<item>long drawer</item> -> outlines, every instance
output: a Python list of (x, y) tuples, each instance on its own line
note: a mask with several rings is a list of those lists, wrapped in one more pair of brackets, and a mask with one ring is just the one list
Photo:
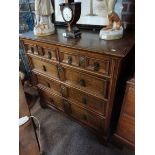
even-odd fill
[(72, 102), (77, 104), (85, 108), (95, 112), (101, 115), (105, 116), (106, 114), (106, 105), (107, 105), (106, 101), (103, 100), (95, 97), (86, 93), (82, 92), (81, 91), (71, 87), (69, 87), (64, 84), (62, 84), (53, 80), (50, 80), (39, 75), (37, 75), (38, 84), (44, 85), (43, 86), (51, 91), (56, 91), (57, 94), (61, 95), (66, 98)]
[(51, 76), (55, 78), (59, 78), (57, 67), (57, 66), (56, 64), (47, 62), (36, 58), (28, 57), (30, 62), (31, 62), (31, 66), (32, 70), (38, 70), (36, 71), (49, 75), (47, 76)]
[[(65, 94), (69, 95), (67, 96), (66, 97), (66, 98), (73, 102), (74, 103), (75, 103), (87, 109), (90, 109), (91, 111), (95, 111), (94, 112), (104, 116), (106, 115), (106, 108), (107, 104), (106, 101), (100, 99), (82, 92), (76, 89), (69, 87), (71, 88), (68, 88), (64, 86), (62, 86), (65, 91), (66, 90), (68, 92), (66, 93), (65, 92), (64, 90), (64, 92)], [(63, 95), (63, 91), (62, 90), (62, 95)]]
[(97, 116), (92, 113), (89, 112), (76, 106), (73, 104), (71, 106), (71, 116), (72, 116), (77, 119), (81, 121), (82, 122), (83, 122), (88, 125), (95, 129), (100, 130), (104, 129), (104, 118), (100, 117)]
[(77, 87), (86, 91), (86, 92), (89, 91), (93, 92), (94, 94), (98, 94), (106, 98), (108, 97), (109, 81), (108, 79), (104, 78), (99, 78), (95, 76), (88, 74), (83, 73), (73, 69), (62, 67), (61, 64), (58, 68), (59, 76), (60, 80), (63, 81), (67, 82), (68, 84), (73, 85)]
[(41, 89), (43, 88), (39, 88), (40, 95), (41, 97), (41, 101), (47, 102), (49, 105), (53, 106), (71, 116), (89, 126), (100, 131), (103, 129), (104, 129), (104, 118), (102, 117), (97, 116), (97, 115), (77, 106), (71, 102), (63, 98), (58, 95), (54, 94), (44, 90)]

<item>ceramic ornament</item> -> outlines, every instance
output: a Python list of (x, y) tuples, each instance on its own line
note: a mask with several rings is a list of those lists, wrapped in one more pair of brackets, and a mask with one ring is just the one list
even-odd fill
[(122, 0), (118, 0), (119, 1), (121, 2), (119, 3), (117, 1), (117, 6), (115, 6), (117, 0), (110, 0), (105, 0), (106, 2), (107, 7), (107, 11), (109, 23), (106, 27), (102, 28), (100, 31), (99, 37), (102, 39), (107, 40), (113, 40), (122, 38), (123, 34), (123, 28), (121, 18), (121, 14), (123, 7), (121, 1), (122, 3)]
[(51, 21), (51, 16), (54, 12), (53, 7), (51, 1), (52, 0), (35, 0), (35, 12), (36, 18), (34, 30), (34, 34), (37, 36), (45, 36), (53, 34), (55, 32), (55, 28), (53, 23)]

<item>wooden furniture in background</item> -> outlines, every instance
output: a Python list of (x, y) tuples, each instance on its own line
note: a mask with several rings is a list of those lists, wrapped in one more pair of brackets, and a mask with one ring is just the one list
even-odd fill
[(32, 32), (25, 33), (19, 36), (29, 60), (29, 63), (33, 73), (33, 84), (37, 86), (40, 92), (41, 100), (46, 102), (43, 106), (54, 107), (58, 109), (79, 122), (92, 129), (103, 139), (107, 139), (110, 129), (110, 122), (115, 93), (116, 85), (118, 81), (119, 74), (123, 65), (124, 68), (129, 62), (129, 58), (133, 54), (131, 50), (134, 45), (134, 39), (133, 35), (129, 33), (125, 34), (123, 39), (112, 41), (99, 40), (98, 32), (82, 31), (82, 35), (81, 38), (71, 39), (63, 38), (62, 33), (66, 30), (59, 28), (57, 28), (56, 34), (44, 37), (35, 37)]
[[(20, 155), (38, 155), (40, 154), (39, 149), (39, 145), (36, 135), (33, 125), (33, 122), (30, 120), (23, 125), (19, 127), (19, 149)], [(25, 96), (23, 88), (21, 81), (19, 81), (19, 116), (20, 118), (26, 116), (30, 116), (30, 111), (29, 111)]]
[(115, 134), (114, 135), (118, 140), (124, 143), (130, 145), (128, 146), (134, 147), (135, 145), (135, 81), (136, 80), (132, 79), (128, 81), (127, 80), (127, 85), (126, 90), (122, 107), (120, 117), (118, 123), (117, 129)]

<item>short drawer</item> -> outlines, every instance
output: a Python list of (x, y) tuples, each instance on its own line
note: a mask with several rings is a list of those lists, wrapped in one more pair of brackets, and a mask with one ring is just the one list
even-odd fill
[(62, 96), (66, 97), (66, 98), (72, 102), (82, 106), (85, 107), (85, 108), (93, 111), (104, 116), (106, 115), (106, 101), (103, 100), (95, 97), (91, 95), (89, 95), (86, 93), (80, 92), (82, 91), (69, 87), (71, 88), (66, 87), (65, 85), (61, 85), (61, 90)]
[(63, 99), (59, 96), (45, 91), (40, 89), (39, 87), (40, 98), (41, 96), (41, 102), (44, 102), (57, 108), (60, 110), (63, 110)]
[[(78, 70), (73, 70), (68, 68), (64, 68), (66, 69), (63, 69), (64, 74), (60, 74), (60, 76), (64, 76), (64, 81), (65, 81), (71, 85), (73, 85), (79, 88), (79, 89), (83, 89), (84, 91), (88, 91), (88, 90), (92, 92), (93, 93), (95, 93), (101, 95), (105, 98), (107, 98), (108, 94), (108, 86), (109, 84), (108, 79), (103, 79), (102, 77), (102, 79), (91, 75), (80, 72), (76, 71)], [(61, 80), (61, 77), (60, 78)]]
[(34, 69), (40, 72), (56, 78), (58, 78), (58, 74), (57, 67), (55, 64), (46, 62), (39, 59), (29, 57), (29, 61), (30, 59), (32, 69)]
[(104, 119), (97, 116), (90, 112), (88, 112), (88, 111), (78, 107), (72, 104), (71, 107), (71, 116), (75, 118), (89, 126), (95, 129), (100, 130), (104, 129)]
[(52, 90), (56, 91), (57, 94), (60, 94), (61, 90), (61, 88), (60, 83), (58, 83), (52, 80), (50, 80), (39, 75), (37, 75), (37, 80), (38, 84), (40, 84), (44, 87), (49, 88), (47, 89), (54, 91)]
[(82, 51), (77, 51), (67, 48), (59, 48), (60, 62), (70, 65), (75, 66), (98, 73), (102, 74), (103, 75), (108, 75), (110, 74), (111, 64), (111, 60), (109, 58), (105, 57), (102, 55), (90, 55), (90, 57), (87, 53), (87, 55), (82, 52), (83, 53), (79, 53)]
[(57, 50), (57, 48), (55, 46), (49, 45), (45, 43), (29, 41), (28, 42), (24, 42), (24, 46), (26, 53), (29, 53), (37, 55), (41, 57), (46, 58), (50, 60), (53, 60), (58, 61)]

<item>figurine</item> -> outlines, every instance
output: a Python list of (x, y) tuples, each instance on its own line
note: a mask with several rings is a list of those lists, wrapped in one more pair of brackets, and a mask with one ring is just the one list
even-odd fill
[(35, 10), (36, 20), (36, 24), (34, 28), (34, 34), (38, 36), (44, 36), (52, 34), (55, 32), (55, 28), (53, 23), (51, 21), (51, 16), (54, 12), (53, 7), (51, 1), (52, 0), (35, 0)]
[(123, 31), (122, 22), (120, 18), (116, 12), (114, 12), (114, 8), (116, 0), (106, 0), (107, 8), (109, 23), (106, 27), (101, 29), (100, 32), (100, 38), (102, 39), (109, 40), (113, 40), (122, 38), (123, 34)]

